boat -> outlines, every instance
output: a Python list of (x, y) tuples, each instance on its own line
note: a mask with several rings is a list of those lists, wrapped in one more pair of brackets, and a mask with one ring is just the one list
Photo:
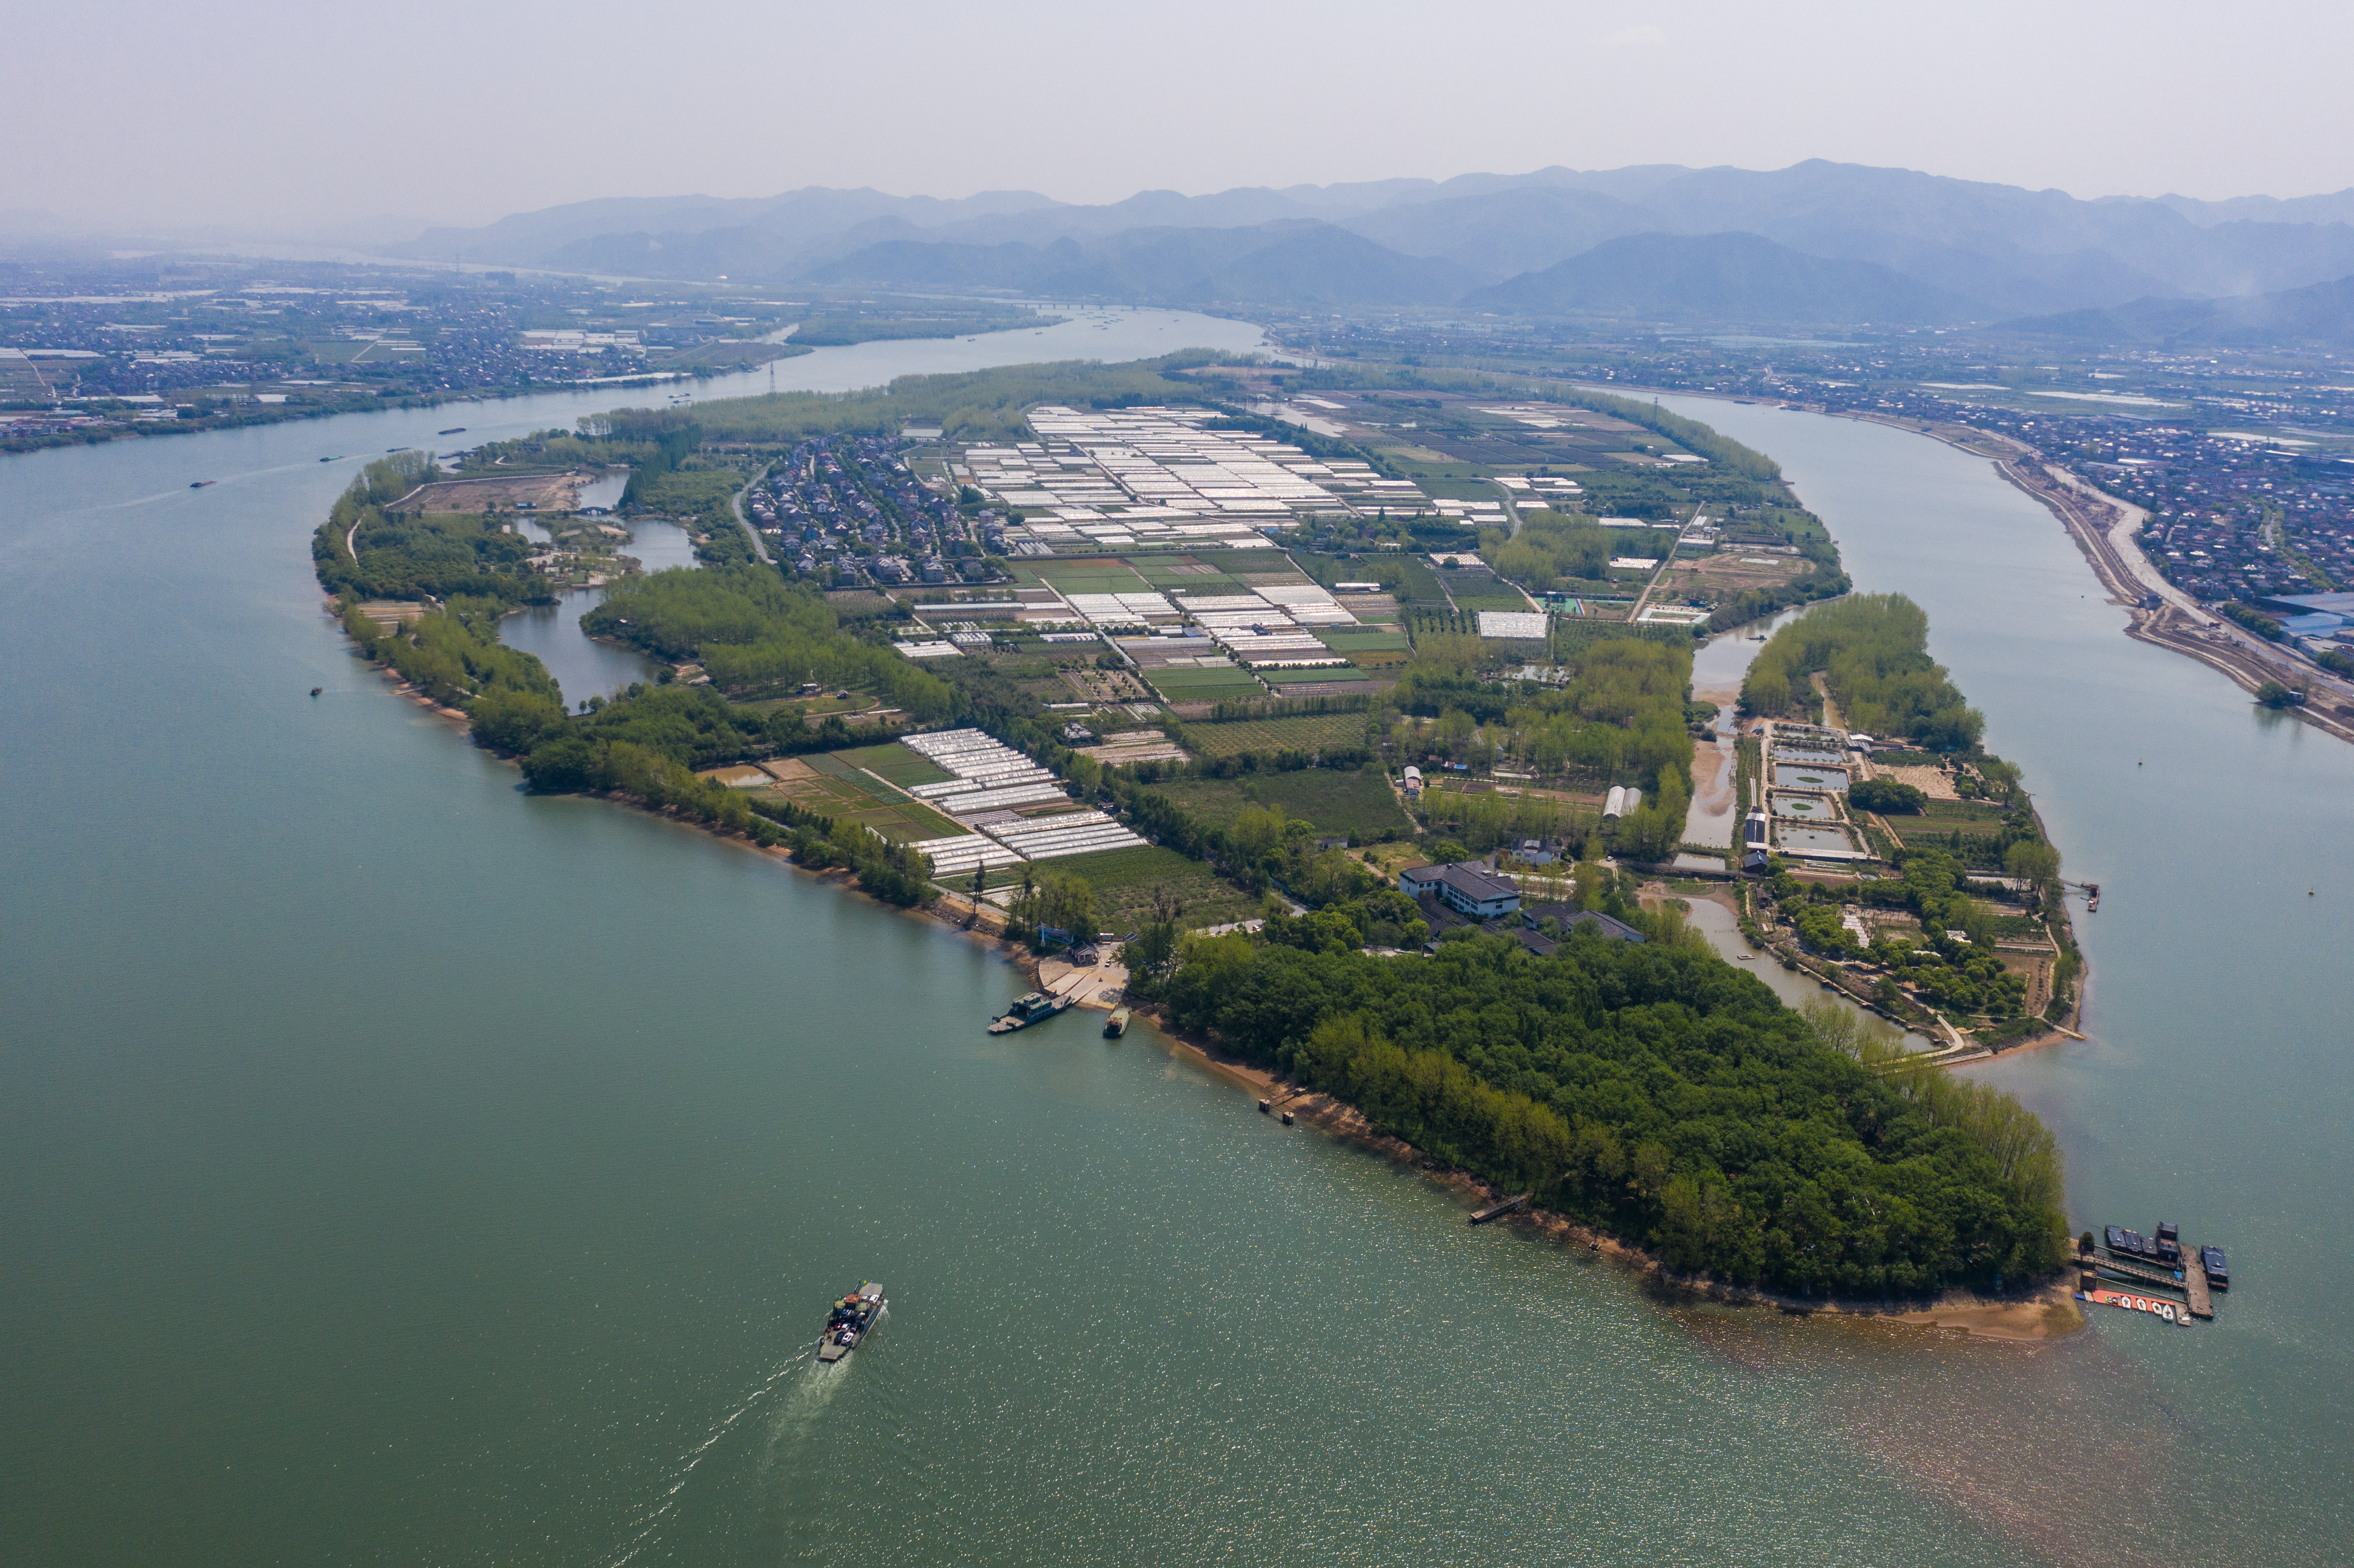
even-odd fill
[(188, 488), (204, 488), (218, 482), (213, 480), (206, 480), (192, 482)]
[(2209, 1285), (2213, 1288), (2227, 1289), (2231, 1286), (2226, 1255), (2221, 1248), (2210, 1245), (2200, 1247), (2200, 1259)]
[(2077, 1294), (2079, 1299), (2151, 1314), (2165, 1321), (2186, 1327), (2190, 1325), (2190, 1315), (2187, 1308), (2156, 1296), (2143, 1295), (2103, 1288)]
[(2104, 1228), (2104, 1244), (2112, 1255), (2131, 1258), (2168, 1269), (2179, 1270), (2184, 1256), (2179, 1240), (2179, 1227), (2171, 1222), (2160, 1222), (2154, 1235), (2146, 1237), (2137, 1232), (2112, 1225)]
[(1073, 1005), (1070, 998), (1040, 991), (1034, 991), (1016, 999), (1005, 1013), (991, 1023), (988, 1032), (993, 1034), (1013, 1032), (1067, 1010)]
[(463, 427), (455, 427), (440, 430), (436, 432), (438, 436), (446, 436), (460, 433), (464, 433), (467, 428)]
[(888, 1307), (880, 1284), (867, 1281), (855, 1292), (838, 1300), (831, 1309), (816, 1359), (822, 1363), (833, 1363), (846, 1359), (874, 1330)]
[(310, 695), (314, 698), (322, 694), (323, 688), (321, 686), (313, 686), (310, 691)]
[(1130, 1010), (1124, 1006), (1115, 1010), (1107, 1020), (1103, 1032), (1104, 1038), (1116, 1039), (1123, 1037), (1131, 1017)]

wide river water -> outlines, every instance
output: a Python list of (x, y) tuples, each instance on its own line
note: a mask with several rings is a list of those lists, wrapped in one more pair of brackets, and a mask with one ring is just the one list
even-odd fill
[[(0, 870), (8, 916), (0, 1004), (0, 1538), (10, 1563), (1564, 1562), (1985, 1564), (2168, 1559), (2186, 1545), (2234, 1563), (2344, 1558), (2349, 1266), (2327, 1223), (2347, 1179), (2339, 849), (2353, 753), (2293, 726), (2267, 727), (2193, 665), (2126, 641), (2058, 527), (1970, 458), (1876, 428), (1711, 404), (1696, 412), (1783, 459), (1866, 585), (1915, 592), (1999, 747), (2024, 763), (2075, 874), (2104, 882), (2091, 1042), (2002, 1065), (2066, 1140), (2077, 1223), (2172, 1217), (2232, 1246), (2243, 1283), (2213, 1328), (2115, 1319), (2038, 1350), (1659, 1300), (1621, 1270), (1500, 1228), (1469, 1230), (1452, 1197), (1318, 1134), (1280, 1128), (1143, 1031), (1108, 1044), (1081, 1018), (998, 1039), (980, 1027), (1023, 980), (983, 948), (696, 832), (595, 801), (542, 798), (354, 662), (311, 581), (308, 538), (352, 463), (463, 419), (479, 440), (624, 400), (609, 394), (351, 418), (0, 461)], [(1010, 360), (1249, 344), (1254, 329), (1191, 316), (1124, 313), (980, 345)], [(806, 1353), (827, 1298), (869, 1277), (889, 1287), (893, 1318), (845, 1368), (819, 1373)], [(892, 344), (787, 361), (779, 383), (843, 386), (962, 362), (971, 346)]]

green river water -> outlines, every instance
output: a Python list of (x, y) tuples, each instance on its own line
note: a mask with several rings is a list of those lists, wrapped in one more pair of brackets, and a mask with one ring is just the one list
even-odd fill
[[(2348, 1446), (2343, 1262), (2327, 1225), (2346, 1174), (2341, 804), (2354, 754), (2295, 726), (2264, 726), (2221, 681), (2125, 639), (2058, 527), (1959, 453), (1871, 427), (1709, 404), (1702, 417), (1784, 459), (1868, 586), (1914, 591), (1999, 748), (2024, 762), (2074, 874), (2104, 882), (2092, 1042), (1997, 1069), (2061, 1130), (2079, 1224), (2172, 1217), (2230, 1245), (2243, 1282), (2211, 1329), (2114, 1320), (2040, 1350), (1658, 1300), (1622, 1270), (1500, 1228), (1469, 1230), (1451, 1196), (1315, 1132), (1282, 1128), (1141, 1030), (1106, 1044), (1083, 1016), (993, 1040), (980, 1026), (1023, 982), (991, 952), (695, 832), (597, 802), (544, 799), (353, 662), (311, 583), (308, 535), (352, 466), (318, 458), (429, 438), (448, 408), (0, 460), (0, 861), (7, 924), (0, 1000), (0, 1559), (32, 1564), (1437, 1562), (2002, 1563), (2168, 1559), (2191, 1530), (2240, 1563), (2342, 1558)], [(828, 1298), (870, 1277), (889, 1287), (891, 1319), (844, 1368), (820, 1372), (806, 1356)], [(1095, 330), (1108, 357), (1249, 330), (1158, 317)], [(465, 409), (474, 440), (600, 405), (553, 398)], [(790, 362), (820, 384), (927, 366), (898, 357)]]

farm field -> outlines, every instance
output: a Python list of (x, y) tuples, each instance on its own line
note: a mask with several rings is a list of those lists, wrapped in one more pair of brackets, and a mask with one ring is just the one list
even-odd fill
[(1410, 650), (1410, 641), (1403, 631), (1320, 630), (1314, 633), (1326, 646), (1345, 655), (1352, 655), (1362, 652), (1394, 652), (1402, 654)]
[(1106, 851), (1043, 863), (1053, 869), (1086, 879), (1094, 893), (1098, 925), (1115, 937), (1137, 929), (1149, 916), (1155, 887), (1165, 887), (1183, 903), (1181, 924), (1191, 927), (1249, 918), (1257, 910), (1255, 899), (1217, 876), (1209, 866), (1160, 845)]
[(1286, 817), (1310, 821), (1320, 833), (1349, 833), (1363, 841), (1387, 831), (1408, 832), (1411, 825), (1381, 768), (1370, 768), (1353, 770), (1319, 768), (1249, 775), (1233, 779), (1185, 779), (1154, 786), (1204, 821), (1222, 824), (1231, 821), (1246, 806), (1279, 807)]
[(1021, 563), (1016, 567), (1017, 578), (1038, 581), (1065, 594), (1134, 593), (1152, 590), (1153, 586), (1121, 558), (1085, 557), (1062, 560)]
[(833, 758), (854, 768), (864, 768), (903, 789), (916, 785), (947, 781), (954, 776), (925, 757), (905, 746), (895, 742), (829, 754)]
[(1332, 714), (1285, 718), (1194, 724), (1186, 726), (1186, 738), (1201, 756), (1213, 758), (1256, 751), (1301, 750), (1313, 753), (1327, 748), (1363, 745), (1366, 717), (1360, 714)]
[(1246, 585), (1222, 567), (1190, 556), (1178, 557), (1151, 557), (1129, 563), (1153, 588), (1204, 595), (1240, 593), (1246, 590)]
[(1266, 689), (1247, 673), (1236, 667), (1187, 669), (1182, 667), (1150, 671), (1150, 683), (1169, 701), (1248, 699), (1265, 696)]
[(897, 842), (953, 836), (963, 831), (947, 817), (915, 800), (894, 793), (887, 786), (857, 771), (854, 766), (831, 754), (815, 754), (805, 758), (785, 759), (766, 765), (777, 782), (759, 793), (840, 821), (856, 821)]
[(1267, 681), (1280, 688), (1318, 685), (1333, 683), (1355, 683), (1367, 679), (1367, 671), (1352, 663), (1349, 665), (1269, 670), (1266, 673)]
[(1958, 830), (1966, 836), (1992, 836), (1999, 831), (2003, 811), (1996, 806), (1973, 801), (1930, 800), (1919, 815), (1900, 815), (1889, 820), (1899, 833), (1909, 841), (1923, 832), (1946, 835)]

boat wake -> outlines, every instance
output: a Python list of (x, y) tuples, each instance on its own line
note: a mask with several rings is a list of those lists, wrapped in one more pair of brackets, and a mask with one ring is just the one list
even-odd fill
[[(600, 1568), (621, 1568), (653, 1541), (704, 1456), (768, 1394), (777, 1384), (797, 1370), (813, 1365), (818, 1344), (814, 1341), (804, 1346), (768, 1373), (729, 1413), (715, 1423), (700, 1441), (681, 1456), (660, 1497), (646, 1512), (629, 1524), (630, 1537), (599, 1560)], [(836, 1381), (827, 1376), (808, 1381), (830, 1384)]]

